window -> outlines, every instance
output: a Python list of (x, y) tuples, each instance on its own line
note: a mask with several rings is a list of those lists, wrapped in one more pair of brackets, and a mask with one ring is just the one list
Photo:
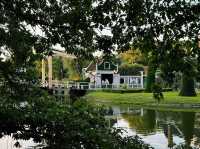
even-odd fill
[(105, 62), (104, 65), (104, 69), (110, 69), (110, 63), (109, 62)]
[(120, 84), (124, 84), (124, 78), (120, 78)]

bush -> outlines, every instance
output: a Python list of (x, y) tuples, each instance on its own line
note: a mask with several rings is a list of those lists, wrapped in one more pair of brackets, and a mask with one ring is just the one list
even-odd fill
[(151, 65), (150, 63), (147, 76), (146, 81), (146, 92), (152, 92), (152, 87), (155, 82), (155, 77), (156, 69), (156, 65), (155, 67), (152, 63)]
[(69, 90), (69, 96), (73, 104), (78, 98), (79, 98), (85, 95), (87, 91), (88, 90), (82, 89), (78, 89), (71, 87)]
[(124, 90), (128, 88), (128, 85), (126, 84), (122, 84), (121, 88), (122, 86), (122, 90), (123, 88)]
[(154, 99), (156, 99), (159, 103), (160, 101), (160, 100), (164, 99), (164, 97), (162, 91), (162, 86), (159, 84), (155, 84), (152, 86), (152, 90)]
[(120, 75), (140, 75), (140, 71), (144, 71), (143, 65), (137, 64), (123, 64), (119, 66), (119, 71)]
[(1, 105), (0, 110), (0, 122), (1, 134), (12, 135), (15, 140), (22, 139), (27, 140), (31, 138), (36, 142), (41, 143), (44, 139), (46, 146), (40, 148), (47, 149), (71, 149), (69, 148), (78, 149), (84, 148), (87, 149), (93, 149), (97, 148), (102, 149), (150, 149), (151, 147), (143, 142), (140, 138), (136, 137), (123, 137), (119, 134), (123, 131), (116, 128), (108, 127), (108, 125), (101, 108), (95, 108), (82, 101), (75, 102), (73, 105), (69, 106), (56, 103), (55, 100), (49, 100), (42, 97), (38, 100), (34, 100), (33, 103), (28, 103), (28, 106), (21, 108), (11, 105), (7, 105), (7, 108)]

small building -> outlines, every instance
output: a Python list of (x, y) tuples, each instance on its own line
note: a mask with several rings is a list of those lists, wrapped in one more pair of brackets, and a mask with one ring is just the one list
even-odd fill
[(84, 69), (85, 77), (90, 79), (90, 84), (93, 84), (93, 88), (143, 88), (144, 86), (143, 71), (141, 71), (141, 75), (136, 76), (132, 76), (120, 75), (119, 71), (118, 70), (118, 64), (116, 64), (110, 60), (108, 59), (104, 59), (106, 60), (102, 60), (95, 62), (91, 62), (86, 69), (85, 67)]

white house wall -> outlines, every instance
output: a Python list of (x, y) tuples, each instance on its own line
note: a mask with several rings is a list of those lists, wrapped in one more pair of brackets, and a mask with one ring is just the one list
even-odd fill
[(101, 74), (96, 74), (95, 79), (95, 84), (98, 88), (98, 85), (100, 88), (101, 84)]
[(113, 74), (113, 84), (118, 84), (116, 85), (120, 84), (120, 75), (118, 74)]
[(123, 79), (124, 79), (124, 83), (122, 84), (127, 84), (128, 86), (129, 87), (134, 88), (135, 86), (139, 88), (143, 88), (144, 87), (143, 84), (143, 80), (144, 82), (143, 78), (144, 74), (141, 70), (141, 75), (133, 76), (120, 76), (120, 74), (116, 73), (119, 71), (115, 70), (114, 71), (112, 70), (98, 70), (97, 64), (96, 66), (96, 71), (95, 69), (92, 73), (91, 71), (89, 72), (85, 72), (85, 76), (90, 78), (90, 83), (95, 84), (96, 89), (97, 88), (101, 88), (102, 82), (102, 74), (112, 74), (113, 76), (113, 83), (112, 83), (115, 87), (115, 85), (120, 86), (120, 80)]

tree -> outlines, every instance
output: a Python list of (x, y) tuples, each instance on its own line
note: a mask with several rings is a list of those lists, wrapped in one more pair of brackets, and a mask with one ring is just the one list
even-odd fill
[[(92, 1), (79, 1), (75, 2), (72, 0), (61, 0), (63, 1), (51, 0), (53, 1), (44, 0), (40, 2), (32, 1), (25, 0), (25, 1), (16, 0), (16, 1), (13, 0), (9, 2), (5, 0), (0, 2), (1, 10), (0, 8), (1, 16), (0, 21), (1, 25), (0, 29), (1, 33), (0, 45), (1, 49), (1, 53), (7, 51), (8, 51), (12, 59), (16, 61), (16, 63), (25, 63), (25, 58), (32, 54), (32, 48), (34, 47), (37, 52), (42, 52), (50, 48), (49, 47), (58, 43), (62, 46), (66, 48), (68, 53), (72, 53), (77, 54), (82, 52), (87, 54), (86, 49), (91, 50), (94, 31), (91, 25), (91, 17)], [(89, 55), (92, 52), (88, 52)], [(4, 63), (1, 61), (2, 65)]]
[[(156, 5), (157, 9), (156, 13), (160, 14), (158, 18), (154, 18), (155, 22), (159, 19), (164, 19), (157, 22), (161, 26), (154, 25), (153, 29), (155, 34), (153, 38), (159, 39), (159, 36), (163, 35), (163, 41), (156, 40), (156, 53), (155, 53), (157, 61), (157, 64), (161, 64), (165, 65), (168, 62), (172, 68), (175, 64), (176, 66), (170, 70), (177, 71), (181, 71), (183, 74), (183, 81), (181, 90), (180, 95), (185, 96), (195, 96), (196, 94), (194, 88), (194, 66), (183, 60), (190, 58), (195, 59), (196, 57), (195, 52), (197, 55), (197, 41), (196, 41), (198, 33), (197, 25), (199, 21), (199, 17), (197, 15), (197, 8), (200, 6), (196, 3), (188, 2), (176, 1), (178, 2), (170, 2), (170, 6), (168, 2), (162, 4)], [(182, 50), (175, 43), (175, 47), (173, 46), (174, 42), (181, 42), (181, 39), (184, 46)], [(178, 65), (183, 67), (176, 68)], [(178, 53), (182, 51), (182, 55)], [(188, 44), (191, 46), (188, 48)], [(188, 39), (184, 39), (187, 37)], [(174, 14), (177, 13), (177, 15)]]
[(151, 63), (149, 63), (148, 72), (146, 82), (147, 80), (146, 85), (146, 89), (144, 89), (148, 92), (152, 92), (152, 88), (155, 82), (155, 75), (157, 67)]
[(67, 77), (67, 71), (68, 71), (65, 67), (64, 69), (62, 58), (60, 57), (54, 57), (53, 60), (53, 77), (59, 80), (61, 80), (65, 77)]
[[(42, 52), (45, 48), (47, 43), (45, 38), (32, 34), (30, 30), (27, 26), (30, 25), (33, 27), (35, 27), (40, 24), (36, 20), (39, 19), (44, 20), (43, 16), (41, 16), (43, 12), (37, 11), (45, 5), (43, 3), (39, 4), (35, 2), (23, 1), (11, 1), (9, 2), (4, 0), (0, 2), (0, 11), (1, 15), (0, 20), (0, 36), (1, 34), (0, 43), (0, 51), (3, 53), (8, 53), (9, 57), (5, 61), (1, 60), (0, 63), (0, 71), (5, 81), (5, 89), (8, 88), (7, 92), (12, 91), (9, 93), (13, 96), (19, 95), (23, 95), (28, 92), (25, 91), (27, 82), (31, 87), (31, 81), (36, 79), (34, 76), (34, 61), (38, 58), (38, 55), (34, 55), (32, 51), (34, 47), (39, 47)], [(23, 94), (15, 94), (21, 92)], [(22, 99), (24, 97), (18, 97)]]
[[(184, 1), (180, 0), (176, 1), (171, 0), (167, 1), (162, 1), (157, 0), (153, 1), (139, 0), (133, 1), (129, 0), (125, 2), (121, 3), (114, 0), (108, 0), (100, 4), (98, 9), (103, 9), (104, 6), (108, 9), (104, 13), (105, 18), (108, 18), (115, 23), (105, 23), (104, 27), (109, 26), (113, 35), (112, 40), (114, 44), (117, 44), (119, 49), (123, 51), (129, 49), (130, 45), (143, 51), (141, 52), (151, 56), (150, 57), (154, 63), (151, 63), (152, 67), (156, 67), (155, 70), (161, 64), (166, 62), (165, 56), (177, 50), (171, 45), (175, 42), (183, 41), (192, 43), (192, 53), (190, 53), (190, 56), (199, 55), (199, 50), (197, 47), (197, 38), (199, 30), (198, 26), (199, 22), (200, 5), (197, 0), (188, 1)], [(178, 57), (173, 57), (174, 59), (178, 59)]]
[[(180, 93), (181, 96), (196, 96), (195, 89), (194, 90), (195, 84), (195, 82), (194, 81), (197, 75), (197, 59), (196, 54), (193, 53), (194, 49), (193, 48), (193, 44), (192, 46), (190, 40), (189, 42), (185, 42), (173, 43), (173, 45), (171, 45), (171, 49), (172, 49), (170, 53), (166, 54), (164, 61), (161, 68), (162, 68), (162, 71), (168, 74), (168, 78), (173, 84), (173, 78), (175, 77), (175, 73), (177, 72), (181, 72), (182, 74), (182, 85)], [(176, 56), (179, 59), (175, 59)]]
[(145, 66), (147, 66), (149, 58), (148, 60), (148, 54), (147, 54), (143, 52), (142, 54), (141, 50), (137, 49), (135, 49), (131, 48), (130, 50), (126, 51), (123, 52), (119, 54), (119, 58), (121, 59), (122, 63), (127, 63), (132, 64), (136, 63), (141, 64)]
[[(7, 134), (13, 134), (16, 139), (20, 138), (25, 139), (33, 138), (38, 142), (45, 140), (47, 144), (46, 148), (133, 148), (137, 149), (146, 148), (151, 148), (140, 140), (129, 137), (124, 138), (118, 134), (120, 130), (111, 129), (106, 127), (106, 122), (103, 115), (87, 105), (80, 104), (70, 107), (63, 104), (58, 104), (55, 99), (51, 100), (51, 96), (41, 90), (37, 85), (30, 83), (35, 79), (35, 67), (34, 63), (37, 58), (41, 58), (40, 52), (46, 54), (52, 45), (59, 43), (66, 48), (68, 53), (80, 54), (85, 55), (90, 54), (93, 49), (94, 29), (92, 20), (95, 15), (91, 16), (92, 12), (92, 0), (75, 1), (73, 0), (43, 0), (39, 1), (19, 0), (2, 0), (0, 3), (0, 54), (6, 51), (10, 54), (9, 58), (4, 61), (0, 58), (0, 73), (3, 81), (0, 86), (1, 117), (7, 125), (5, 126), (10, 126), (10, 121), (7, 121), (3, 118), (10, 119), (14, 127), (9, 130), (2, 130)], [(39, 35), (33, 31), (34, 29), (39, 30), (45, 35)], [(39, 54), (32, 54), (33, 46)], [(21, 101), (25, 101), (23, 106)]]
[(182, 87), (179, 95), (184, 96), (195, 96), (197, 95), (194, 86), (195, 88), (195, 80), (196, 70), (194, 62), (195, 61), (188, 57), (184, 59), (184, 61), (183, 65), (185, 68), (182, 73)]
[(139, 72), (144, 71), (144, 69), (142, 65), (138, 64), (121, 64), (119, 67), (119, 72), (121, 75), (125, 75), (129, 76), (134, 75), (140, 75), (141, 73)]

